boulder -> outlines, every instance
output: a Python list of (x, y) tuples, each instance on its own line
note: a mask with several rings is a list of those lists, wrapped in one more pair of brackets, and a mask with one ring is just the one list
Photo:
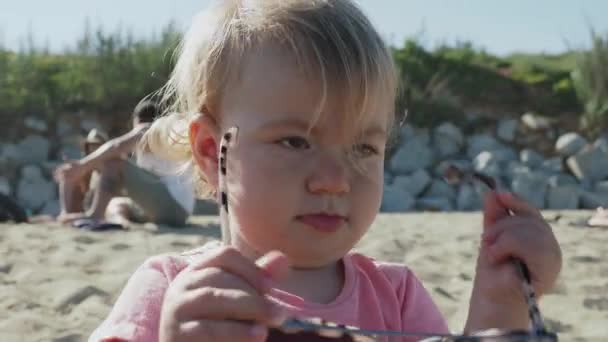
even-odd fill
[(56, 198), (56, 186), (54, 182), (44, 179), (40, 168), (34, 165), (28, 165), (22, 169), (21, 178), (18, 183), (17, 186), (16, 196), (19, 203), (24, 207), (34, 212), (36, 212), (44, 206), (48, 202)]
[(405, 176), (398, 176), (394, 178), (392, 185), (399, 188), (414, 197), (415, 197), (422, 193), (431, 182), (432, 179), (426, 170), (420, 169), (409, 175)]
[(504, 119), (500, 120), (497, 126), (497, 130), (496, 135), (502, 140), (508, 142), (512, 142), (515, 138), (519, 122), (515, 119)]
[(417, 199), (415, 205), (418, 210), (429, 211), (449, 211), (453, 210), (453, 205), (449, 198), (441, 197), (423, 197)]
[(415, 198), (406, 191), (403, 190), (403, 188), (399, 182), (393, 182), (393, 184), (387, 185), (384, 189), (382, 202), (381, 207), (381, 211), (384, 212), (394, 213), (399, 212), (405, 212), (409, 211), (414, 207), (415, 203)]
[(550, 173), (560, 173), (564, 171), (563, 162), (562, 158), (560, 157), (551, 157), (553, 158), (546, 159), (542, 162), (541, 167), (544, 170), (549, 172)]
[(50, 148), (50, 144), (49, 140), (39, 135), (29, 135), (17, 144), (17, 147), (19, 151), (19, 157), (20, 165), (38, 163), (44, 162), (48, 159)]
[(539, 153), (531, 149), (523, 149), (520, 153), (520, 160), (523, 164), (528, 166), (532, 168), (536, 168), (540, 166), (541, 166), (544, 161), (544, 157)]
[(459, 210), (466, 211), (479, 210), (482, 206), (482, 202), (481, 197), (479, 193), (473, 185), (469, 184), (462, 184), (459, 188), (456, 200), (456, 209)]
[(434, 179), (431, 183), (427, 190), (424, 192), (423, 197), (428, 198), (447, 198), (451, 200), (454, 200), (456, 196), (456, 191), (454, 187), (446, 182), (445, 180), (441, 179)]
[(562, 135), (558, 138), (555, 144), (555, 149), (558, 154), (568, 157), (573, 155), (577, 153), (585, 147), (588, 143), (586, 139), (579, 134), (575, 132), (570, 132)]
[(486, 134), (479, 134), (468, 137), (468, 143), (467, 154), (468, 158), (471, 159), (475, 158), (478, 154), (484, 151), (490, 151), (499, 149), (503, 147), (501, 143), (496, 140), (493, 136)]
[(534, 131), (541, 130), (545, 130), (551, 128), (551, 124), (550, 120), (546, 117), (537, 114), (532, 112), (528, 112), (521, 116), (521, 121), (525, 127), (529, 129)]
[(549, 188), (547, 192), (547, 209), (559, 210), (572, 209), (578, 209), (579, 205), (579, 187), (574, 185), (567, 185), (554, 187)]
[(600, 207), (604, 207), (604, 208), (608, 207), (608, 195), (607, 193), (587, 191), (588, 190), (581, 190), (579, 194), (580, 196), (580, 207), (583, 209), (594, 209)]
[(39, 118), (33, 117), (29, 116), (31, 117), (27, 117), (24, 121), (24, 126), (29, 129), (38, 132), (43, 133), (47, 131), (48, 127), (47, 123), (43, 120)]
[(432, 149), (421, 141), (421, 139), (413, 139), (402, 144), (390, 160), (390, 170), (395, 174), (401, 175), (410, 173), (420, 169), (424, 169), (431, 166), (434, 160), (434, 153)]
[(537, 208), (542, 209), (545, 207), (545, 197), (547, 189), (547, 177), (544, 173), (531, 171), (532, 172), (523, 172), (515, 173), (511, 182), (511, 187), (512, 191), (530, 203)]
[(433, 137), (434, 148), (439, 158), (443, 158), (455, 155), (463, 148), (465, 142), (463, 133), (458, 127), (451, 123), (447, 122), (442, 124), (435, 129)]
[(581, 181), (587, 180), (593, 182), (604, 180), (608, 175), (608, 152), (607, 152), (596, 146), (587, 146), (587, 147), (567, 159), (566, 163), (569, 170)]
[(4, 177), (0, 176), (0, 193), (5, 194), (3, 195), (11, 196), (12, 192), (12, 189), (8, 179)]
[(547, 182), (549, 187), (558, 187), (570, 185), (578, 185), (578, 183), (577, 179), (573, 176), (568, 174), (561, 173), (559, 174), (552, 175), (548, 177)]

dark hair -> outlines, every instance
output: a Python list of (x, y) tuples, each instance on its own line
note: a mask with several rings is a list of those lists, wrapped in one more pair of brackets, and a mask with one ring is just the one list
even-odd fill
[(155, 102), (148, 100), (143, 100), (138, 103), (133, 112), (132, 118), (137, 120), (141, 123), (150, 123), (154, 121), (159, 114), (159, 106)]

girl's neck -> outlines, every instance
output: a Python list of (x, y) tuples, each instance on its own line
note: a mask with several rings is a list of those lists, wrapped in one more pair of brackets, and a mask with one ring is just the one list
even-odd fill
[(332, 302), (340, 293), (344, 286), (345, 278), (344, 266), (342, 260), (340, 260), (329, 265), (320, 268), (308, 269), (304, 269), (292, 268), (285, 279), (278, 282), (277, 288), (281, 290), (297, 296), (309, 302), (325, 304)]
[[(277, 280), (277, 287), (278, 289), (300, 297), (306, 301), (318, 303), (328, 303), (334, 300), (340, 293), (344, 286), (345, 278), (345, 271), (342, 259), (324, 266), (316, 268), (291, 268), (287, 275), (284, 279)], [(231, 245), (235, 247), (248, 258), (254, 261), (263, 256), (251, 249), (237, 236), (233, 236)]]

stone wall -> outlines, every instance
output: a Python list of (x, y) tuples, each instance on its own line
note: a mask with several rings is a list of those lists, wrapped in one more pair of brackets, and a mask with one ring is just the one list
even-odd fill
[(0, 137), (0, 181), (0, 192), (11, 195), (31, 214), (41, 214), (56, 215), (59, 211), (57, 184), (52, 179), (53, 170), (64, 160), (80, 158), (82, 156), (80, 147), (82, 140), (88, 131), (93, 128), (105, 129), (98, 120), (77, 115), (71, 115), (70, 119), (58, 120), (56, 125), (50, 125), (43, 120), (32, 117), (25, 118), (19, 125), (15, 124), (11, 129), (16, 131), (9, 132), (10, 136), (19, 136), (21, 139), (11, 139), (7, 137)]
[[(449, 162), (466, 169), (474, 169), (492, 176), (498, 180), (501, 188), (513, 191), (540, 208), (559, 209), (591, 208), (608, 205), (608, 138), (602, 137), (591, 143), (576, 132), (570, 132), (551, 120), (529, 113), (514, 119), (476, 121), (474, 116), (462, 128), (448, 122), (432, 129), (423, 129), (406, 125), (400, 128), (398, 137), (386, 162), (385, 187), (382, 212), (403, 212), (415, 210), (458, 211), (478, 210), (481, 206), (479, 192), (471, 184), (449, 185), (440, 177), (445, 167)], [(0, 192), (12, 195), (32, 214), (58, 214), (57, 185), (52, 180), (53, 169), (64, 159), (72, 159), (81, 157), (79, 144), (86, 133), (93, 128), (105, 128), (98, 120), (81, 117), (75, 120), (59, 120), (52, 127), (43, 121), (27, 117), (14, 140), (0, 143)]]
[(465, 134), (463, 129), (450, 123), (445, 123), (433, 129), (422, 129), (406, 125), (400, 129), (398, 143), (393, 153), (387, 160), (385, 175), (385, 191), (381, 211), (390, 212), (403, 212), (415, 210), (458, 211), (478, 210), (481, 206), (480, 191), (470, 184), (448, 185), (442, 178), (443, 170), (450, 163), (465, 169), (482, 172), (496, 178), (502, 190), (511, 190), (541, 209), (586, 209), (608, 205), (608, 139), (604, 136), (591, 143), (576, 132), (570, 132), (548, 119), (528, 112), (517, 119), (510, 118), (491, 122), (476, 128), (472, 134)]

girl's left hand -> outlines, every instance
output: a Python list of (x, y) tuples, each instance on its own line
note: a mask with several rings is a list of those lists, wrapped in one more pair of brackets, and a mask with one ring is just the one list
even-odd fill
[(474, 287), (471, 299), (471, 314), (476, 311), (490, 317), (494, 314), (500, 314), (506, 321), (500, 326), (481, 326), (475, 328), (523, 328), (519, 326), (510, 326), (508, 317), (511, 311), (513, 317), (519, 317), (523, 313), (523, 321), (527, 322), (527, 310), (522, 289), (522, 278), (512, 261), (512, 257), (523, 261), (529, 269), (532, 283), (538, 298), (549, 291), (555, 284), (562, 265), (562, 257), (561, 250), (551, 227), (544, 219), (539, 211), (530, 204), (510, 193), (488, 192), (484, 199), (484, 216), (482, 240), (477, 265)]

